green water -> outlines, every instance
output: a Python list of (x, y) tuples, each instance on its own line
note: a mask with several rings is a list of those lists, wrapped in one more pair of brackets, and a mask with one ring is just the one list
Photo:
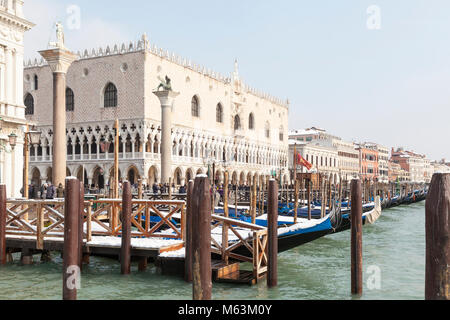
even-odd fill
[[(424, 299), (425, 257), (425, 202), (384, 210), (381, 218), (373, 226), (365, 226), (363, 232), (364, 293), (361, 299)], [(355, 298), (350, 295), (350, 231), (322, 238), (279, 255), (279, 287), (269, 290), (263, 282), (254, 287), (213, 283), (213, 299), (228, 300), (279, 299), (285, 300), (322, 299), (341, 300)], [(78, 299), (90, 300), (97, 299), (138, 299), (165, 300), (192, 299), (192, 286), (186, 283), (180, 278), (172, 276), (161, 276), (152, 264), (146, 272), (138, 273), (136, 264), (132, 266), (132, 276), (120, 276), (120, 263), (106, 259), (91, 257), (90, 265), (84, 268), (82, 273), (81, 288), (78, 292)], [(36, 263), (31, 266), (21, 266), (16, 262), (0, 268), (0, 300), (35, 299), (61, 299), (62, 291), (62, 261), (58, 254), (53, 256), (53, 261), (48, 263)], [(368, 272), (369, 266), (377, 266), (379, 272), (379, 288), (372, 288), (368, 282), (375, 274)], [(35, 256), (35, 261), (39, 260), (39, 256)]]

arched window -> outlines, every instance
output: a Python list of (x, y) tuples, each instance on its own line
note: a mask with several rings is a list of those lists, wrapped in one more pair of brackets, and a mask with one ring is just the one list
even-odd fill
[(219, 123), (223, 123), (223, 108), (221, 104), (219, 103), (216, 107), (216, 122)]
[(199, 102), (197, 96), (195, 96), (192, 98), (191, 105), (191, 112), (193, 117), (200, 117), (199, 108)]
[(279, 140), (282, 141), (284, 140), (284, 129), (282, 125), (279, 130)]
[(24, 103), (26, 107), (25, 111), (25, 115), (33, 115), (34, 113), (34, 99), (32, 95), (28, 93), (25, 98)]
[(36, 75), (34, 75), (34, 90), (38, 90), (38, 76)]
[(240, 130), (241, 126), (240, 119), (239, 115), (236, 115), (234, 118), (234, 130)]
[(112, 107), (117, 107), (117, 100), (118, 102), (117, 95), (117, 90), (116, 86), (112, 83), (109, 83), (106, 87), (104, 95), (104, 106), (105, 108)]
[(74, 111), (74, 94), (71, 88), (66, 88), (66, 111), (70, 111), (68, 112)]
[(254, 130), (254, 117), (253, 113), (250, 113), (249, 118), (249, 130)]
[(265, 127), (265, 134), (266, 138), (270, 138), (270, 125), (267, 121)]

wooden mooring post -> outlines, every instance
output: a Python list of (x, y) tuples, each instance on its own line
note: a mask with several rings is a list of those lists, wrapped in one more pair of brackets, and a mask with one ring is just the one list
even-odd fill
[(295, 183), (295, 191), (294, 202), (295, 200), (294, 209), (294, 224), (297, 224), (298, 218), (299, 199), (299, 181), (296, 176)]
[(138, 179), (138, 199), (143, 199), (143, 183), (142, 179)]
[(120, 253), (121, 271), (121, 275), (126, 275), (130, 274), (131, 270), (131, 224), (132, 204), (132, 200), (131, 185), (129, 181), (123, 181), (122, 206), (122, 226), (121, 249)]
[(277, 266), (278, 244), (278, 232), (277, 234), (278, 226), (278, 186), (275, 180), (271, 179), (269, 182), (268, 191), (268, 260), (267, 283), (268, 287), (274, 287), (278, 285), (277, 278)]
[(78, 240), (79, 244), (78, 253), (78, 264), (80, 268), (81, 271), (82, 269), (83, 257), (83, 237), (84, 215), (84, 187), (82, 183), (80, 181), (79, 186), (80, 186), (79, 197), (79, 210), (78, 219), (79, 217), (78, 226)]
[(195, 180), (192, 201), (192, 210), (193, 214), (192, 221), (193, 231), (192, 235), (193, 263), (192, 267), (193, 273), (193, 300), (210, 300), (212, 296), (212, 280), (211, 257), (211, 204), (210, 183), (207, 175), (198, 175)]
[(6, 232), (7, 210), (7, 198), (6, 185), (2, 184), (0, 186), (0, 265), (5, 265), (7, 262), (6, 239)]
[[(224, 177), (224, 184), (223, 197), (224, 211), (224, 215), (227, 219), (229, 216), (228, 198), (229, 192), (229, 187), (228, 189), (229, 181), (229, 173), (225, 170)], [(228, 243), (228, 225), (224, 224), (222, 226), (222, 243)], [(226, 253), (226, 246), (222, 246), (222, 258), (225, 263), (228, 264), (228, 256)]]
[(311, 182), (308, 178), (306, 181), (307, 187), (307, 192), (308, 210), (308, 220), (310, 220), (312, 219), (311, 208)]
[(426, 264), (425, 287), (425, 300), (450, 300), (450, 273), (449, 269), (450, 261), (450, 242), (449, 238), (450, 232), (450, 174), (440, 174), (438, 173), (433, 175), (426, 201)]
[(64, 234), (63, 269), (63, 300), (77, 300), (77, 289), (79, 288), (81, 273), (80, 275), (79, 260), (79, 231), (78, 227), (80, 219), (79, 220), (80, 188), (80, 182), (75, 178), (71, 177), (65, 179), (65, 193), (64, 222)]
[(363, 281), (362, 264), (362, 193), (362, 189), (361, 180), (355, 178), (351, 183), (351, 197), (352, 201), (351, 210), (351, 292), (355, 295), (362, 295), (362, 285)]
[(252, 224), (255, 224), (256, 222), (256, 217), (257, 211), (256, 213), (256, 208), (257, 202), (256, 204), (257, 191), (256, 187), (257, 181), (256, 174), (253, 178), (253, 182), (251, 190), (251, 208)]
[(187, 192), (187, 197), (186, 220), (186, 230), (185, 253), (185, 278), (184, 276), (186, 282), (192, 282), (192, 247), (193, 227), (192, 222), (193, 216), (192, 205), (192, 201), (194, 186), (194, 181), (190, 180), (188, 183)]

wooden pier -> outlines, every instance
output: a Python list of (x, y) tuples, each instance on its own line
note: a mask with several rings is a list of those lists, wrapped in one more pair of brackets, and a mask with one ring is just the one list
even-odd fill
[[(35, 253), (46, 251), (63, 251), (64, 243), (64, 225), (65, 221), (64, 212), (65, 200), (7, 200), (6, 237), (6, 246), (9, 253), (24, 251)], [(157, 258), (161, 253), (183, 249), (185, 205), (184, 201), (160, 201), (132, 200), (132, 206), (133, 210), (131, 220), (132, 228), (131, 257), (140, 257)], [(122, 200), (104, 199), (105, 200), (85, 201), (83, 211), (83, 253), (92, 255), (120, 256), (122, 227), (119, 217), (122, 209)], [(176, 215), (180, 222), (180, 229), (170, 219)], [(159, 222), (150, 223), (151, 218), (158, 218)]]
[[(131, 247), (130, 256), (131, 260), (146, 261), (150, 258), (160, 267), (163, 274), (171, 274), (184, 275), (185, 263), (184, 254), (180, 257), (177, 252), (184, 250), (186, 237), (186, 202), (179, 200), (153, 200), (131, 199)], [(212, 214), (211, 235), (211, 253), (214, 260), (211, 267), (213, 280), (219, 282), (254, 284), (265, 277), (267, 270), (267, 228), (252, 224)], [(11, 258), (11, 253), (22, 253), (22, 260), (27, 264), (32, 263), (32, 256), (38, 254), (44, 255), (51, 251), (64, 252), (65, 203), (64, 199), (48, 200), (21, 200), (7, 199), (6, 204), (5, 239), (7, 255)], [(119, 259), (122, 246), (122, 199), (98, 199), (83, 202), (83, 208), (80, 214), (83, 225), (81, 248), (83, 260), (89, 261), (89, 256), (104, 256)], [(244, 262), (249, 262), (253, 265), (253, 270), (240, 270), (240, 264)], [(225, 229), (228, 236), (222, 235)]]

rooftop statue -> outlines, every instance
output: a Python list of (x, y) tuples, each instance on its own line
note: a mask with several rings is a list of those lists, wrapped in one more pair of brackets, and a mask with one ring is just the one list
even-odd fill
[(49, 46), (55, 47), (61, 49), (65, 49), (65, 47), (64, 42), (65, 42), (64, 38), (64, 34), (63, 27), (61, 23), (62, 22), (57, 22), (56, 25), (56, 33), (57, 41), (55, 42), (51, 42), (50, 41)]
[(156, 91), (159, 91), (160, 87), (161, 89), (162, 87), (163, 91), (172, 91), (171, 80), (166, 74), (164, 81), (161, 77), (158, 76), (158, 78), (161, 82)]

